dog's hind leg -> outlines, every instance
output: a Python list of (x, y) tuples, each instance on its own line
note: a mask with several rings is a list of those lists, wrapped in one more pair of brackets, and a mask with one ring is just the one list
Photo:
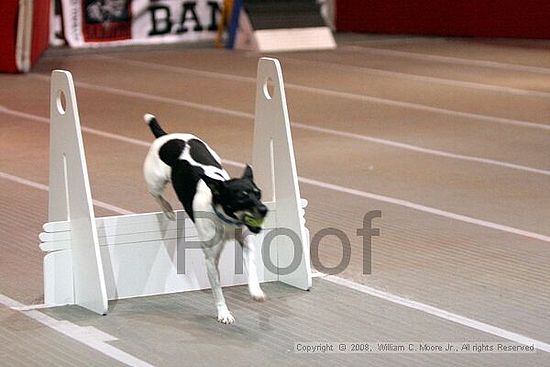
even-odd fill
[(151, 184), (148, 181), (148, 188), (150, 193), (160, 206), (167, 218), (171, 220), (175, 220), (176, 218), (175, 214), (171, 205), (168, 201), (165, 200), (162, 194), (166, 185), (169, 181), (162, 181), (158, 180)]
[(175, 213), (170, 203), (164, 199), (162, 195), (158, 195), (152, 194), (152, 195), (157, 202), (158, 202), (167, 218), (171, 220), (175, 220), (176, 218)]
[(155, 153), (155, 149), (151, 149), (146, 157), (143, 168), (144, 176), (149, 192), (159, 204), (165, 215), (171, 220), (175, 220), (176, 218), (175, 214), (169, 202), (166, 201), (162, 195), (166, 186), (170, 181), (171, 168), (162, 162)]
[(204, 248), (203, 249), (205, 257), (208, 276), (217, 309), (217, 320), (224, 324), (232, 324), (235, 320), (233, 316), (227, 307), (220, 283), (220, 277), (218, 267), (219, 258), (224, 244), (222, 240), (218, 245), (212, 247)]

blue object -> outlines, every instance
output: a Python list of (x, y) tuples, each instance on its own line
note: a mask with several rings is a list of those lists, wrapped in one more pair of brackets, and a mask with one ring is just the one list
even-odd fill
[(234, 0), (232, 12), (228, 30), (228, 37), (226, 42), (225, 47), (229, 49), (233, 49), (235, 45), (236, 35), (238, 29), (240, 12), (243, 4), (243, 0)]

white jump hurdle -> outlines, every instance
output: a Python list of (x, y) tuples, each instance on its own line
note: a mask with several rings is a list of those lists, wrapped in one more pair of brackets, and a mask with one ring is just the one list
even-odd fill
[[(50, 166), (49, 217), (40, 236), (40, 247), (46, 254), (44, 258), (44, 292), (45, 304), (50, 306), (76, 304), (100, 314), (107, 314), (109, 300), (210, 288), (202, 252), (198, 247), (186, 248), (183, 254), (178, 252), (187, 243), (198, 240), (193, 224), (183, 211), (177, 211), (177, 221), (168, 221), (162, 213), (134, 214), (96, 218), (94, 214), (73, 80), (70, 72), (58, 70), (52, 72), (50, 111)], [(311, 288), (311, 273), (309, 251), (309, 233), (305, 226), (304, 211), (307, 202), (300, 199), (295, 161), (281, 68), (277, 59), (261, 58), (258, 65), (253, 157), (255, 181), (262, 189), (270, 211), (265, 222), (265, 229), (258, 238), (256, 258), (264, 265), (257, 267), (260, 282), (280, 281), (304, 290)], [(239, 247), (232, 243), (223, 250), (219, 266), (222, 286), (246, 284), (246, 276), (236, 269), (235, 262)], [(269, 248), (270, 267), (263, 263), (261, 254), (263, 238), (275, 228), (293, 232), (299, 243), (297, 248), (287, 235), (275, 236)], [(185, 274), (178, 274), (178, 258), (185, 263)], [(268, 87), (268, 82), (274, 86), (272, 92)]]

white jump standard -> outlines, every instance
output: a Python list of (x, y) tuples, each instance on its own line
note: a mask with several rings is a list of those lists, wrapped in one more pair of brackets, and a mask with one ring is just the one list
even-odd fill
[[(50, 169), (49, 222), (44, 225), (40, 247), (46, 254), (44, 258), (44, 303), (49, 306), (76, 304), (100, 314), (107, 314), (109, 300), (211, 288), (202, 251), (197, 247), (186, 248), (185, 243), (196, 243), (199, 238), (194, 224), (183, 211), (176, 211), (177, 221), (170, 220), (162, 213), (133, 214), (96, 218), (94, 214), (75, 93), (71, 73), (57, 70), (52, 73), (50, 111)], [(311, 273), (309, 253), (309, 236), (303, 216), (306, 201), (300, 198), (292, 140), (280, 65), (276, 59), (261, 58), (258, 67), (253, 152), (254, 182), (262, 189), (264, 202), (269, 211), (263, 224), (265, 229), (254, 239), (250, 247), (257, 262), (256, 275), (258, 282), (281, 281), (304, 290), (311, 288)], [(219, 259), (219, 285), (224, 286), (247, 284), (249, 278), (235, 269), (236, 245), (233, 240), (224, 247)], [(178, 250), (185, 249), (185, 274), (178, 274)], [(270, 261), (263, 261), (261, 245), (265, 236), (273, 240), (263, 256)], [(267, 86), (269, 80), (275, 89), (270, 93)]]

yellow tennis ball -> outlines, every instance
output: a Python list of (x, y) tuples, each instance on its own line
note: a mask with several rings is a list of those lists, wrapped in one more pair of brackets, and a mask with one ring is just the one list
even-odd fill
[(249, 226), (255, 228), (261, 228), (264, 221), (264, 218), (256, 218), (250, 215), (246, 215), (244, 218), (244, 223)]

